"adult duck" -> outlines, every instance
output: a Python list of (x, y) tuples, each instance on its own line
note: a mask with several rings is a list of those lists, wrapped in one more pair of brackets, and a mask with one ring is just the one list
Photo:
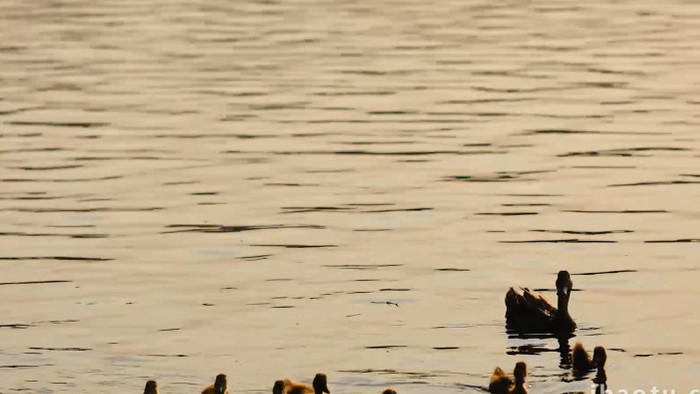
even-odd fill
[(512, 377), (505, 374), (505, 373), (499, 366), (495, 369), (491, 377), (489, 387), (489, 392), (492, 394), (527, 394), (527, 389), (525, 386), (525, 378), (527, 374), (527, 368), (525, 362), (517, 362)]
[(201, 392), (201, 394), (229, 394), (227, 376), (224, 374), (220, 374), (216, 376), (214, 384), (212, 384), (204, 388)]
[(512, 288), (506, 293), (505, 301), (506, 307), (506, 321), (508, 326), (518, 332), (533, 333), (544, 333), (567, 334), (573, 332), (576, 328), (576, 324), (569, 314), (568, 306), (573, 284), (568, 271), (563, 270), (558, 273), (556, 283), (558, 306), (554, 307), (545, 297), (533, 293), (527, 288), (522, 289), (522, 294)]

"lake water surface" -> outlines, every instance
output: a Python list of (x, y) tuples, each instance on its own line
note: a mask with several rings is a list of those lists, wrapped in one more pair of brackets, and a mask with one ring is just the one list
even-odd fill
[(607, 347), (609, 389), (675, 389), (681, 394), (700, 387), (699, 291), (700, 224), (700, 3), (696, 1), (440, 1), (390, 0), (228, 1), (34, 1), (0, 0), (0, 393), (138, 393), (151, 377), (159, 381), (162, 393), (195, 393), (222, 371), (230, 376), (234, 392), (269, 393), (276, 378), (310, 381), (318, 370), (327, 372), (332, 393), (378, 393), (387, 385), (403, 393), (482, 392), (495, 365), (510, 371), (518, 360), (528, 362), (531, 393), (590, 392), (590, 379), (575, 382), (554, 338), (510, 338), (504, 327), (504, 294), (511, 285), (541, 289), (552, 301), (557, 270), (570, 270), (574, 285), (570, 309), (579, 326), (574, 341)]

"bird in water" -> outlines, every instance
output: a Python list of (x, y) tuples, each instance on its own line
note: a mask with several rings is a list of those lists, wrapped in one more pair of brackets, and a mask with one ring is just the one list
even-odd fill
[(572, 367), (574, 376), (578, 378), (582, 378), (594, 369), (596, 369), (596, 375), (593, 381), (597, 386), (596, 391), (601, 392), (605, 392), (606, 388), (607, 378), (605, 368), (605, 364), (607, 360), (607, 355), (604, 347), (598, 346), (594, 348), (593, 357), (591, 358), (588, 353), (580, 342), (577, 342), (572, 351)]
[(327, 386), (327, 376), (323, 373), (317, 373), (314, 378), (312, 385), (302, 383), (294, 382), (288, 379), (279, 380), (275, 381), (273, 388), (273, 394), (320, 394), (324, 393), (331, 394)]
[(527, 375), (527, 365), (523, 362), (517, 362), (514, 369), (513, 376), (506, 375), (504, 371), (499, 366), (495, 369), (491, 377), (489, 387), (489, 392), (492, 394), (527, 394), (528, 392), (525, 386), (525, 378)]
[(145, 394), (159, 394), (159, 389), (157, 383), (153, 380), (148, 380), (145, 386), (144, 393)]
[(204, 388), (201, 392), (201, 394), (229, 394), (228, 387), (228, 383), (227, 378), (225, 374), (220, 374), (216, 376), (214, 383)]
[(568, 306), (573, 284), (568, 271), (563, 270), (558, 273), (556, 284), (558, 302), (556, 308), (545, 298), (532, 292), (524, 287), (521, 294), (511, 287), (505, 297), (507, 326), (518, 332), (537, 333), (571, 334), (576, 328), (576, 324), (569, 314)]

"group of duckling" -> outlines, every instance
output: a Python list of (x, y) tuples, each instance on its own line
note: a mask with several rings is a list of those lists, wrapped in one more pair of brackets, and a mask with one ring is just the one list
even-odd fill
[[(559, 271), (556, 284), (558, 302), (556, 308), (545, 298), (532, 292), (526, 288), (521, 289), (522, 294), (510, 287), (505, 298), (507, 327), (519, 333), (547, 333), (562, 337), (568, 337), (576, 328), (576, 324), (568, 313), (568, 304), (573, 285), (570, 275), (567, 271)], [(571, 357), (574, 376), (581, 377), (596, 369), (597, 373), (594, 382), (604, 386), (606, 382), (606, 376), (604, 368), (607, 358), (605, 350), (602, 346), (595, 347), (592, 359), (579, 341), (572, 350)], [(527, 372), (527, 365), (522, 361), (516, 363), (512, 376), (505, 373), (501, 368), (497, 367), (491, 377), (488, 389), (491, 394), (524, 394), (528, 392), (525, 383)], [(316, 373), (312, 385), (296, 382), (286, 379), (274, 381), (272, 394), (330, 394), (325, 373)], [(227, 376), (220, 373), (213, 383), (202, 390), (200, 394), (229, 394)], [(159, 394), (158, 384), (151, 380), (146, 383), (144, 394)], [(381, 394), (397, 394), (393, 388), (386, 388)]]
[[(327, 376), (323, 373), (317, 373), (314, 378), (312, 385), (302, 383), (294, 382), (289, 379), (278, 380), (274, 382), (272, 393), (275, 394), (330, 394), (327, 384)], [(229, 394), (227, 375), (220, 374), (215, 377), (215, 382), (202, 389), (201, 394)], [(159, 388), (155, 380), (149, 380), (146, 384), (143, 394), (159, 394)], [(398, 394), (395, 390), (391, 388), (386, 388), (381, 394)]]
[[(521, 289), (522, 293), (512, 288), (508, 290), (505, 297), (506, 311), (506, 326), (517, 333), (543, 333), (552, 334), (560, 338), (568, 338), (577, 327), (574, 321), (569, 314), (568, 306), (573, 284), (569, 272), (562, 269), (558, 274), (556, 282), (557, 296), (557, 307), (555, 307), (543, 296), (535, 294), (526, 288)], [(595, 347), (592, 359), (581, 343), (577, 342), (571, 352), (571, 364), (574, 376), (580, 378), (596, 369), (596, 376), (593, 380), (604, 392), (607, 378), (604, 368), (607, 357), (605, 349), (601, 346)], [(490, 378), (489, 392), (495, 394), (524, 394), (528, 392), (524, 382), (527, 375), (527, 365), (523, 362), (517, 362), (512, 376), (507, 375), (501, 368), (497, 367)]]

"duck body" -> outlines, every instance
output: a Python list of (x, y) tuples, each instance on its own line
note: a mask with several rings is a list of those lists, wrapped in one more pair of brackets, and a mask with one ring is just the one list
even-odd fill
[(554, 307), (545, 297), (534, 293), (526, 288), (521, 288), (522, 294), (511, 287), (505, 297), (507, 326), (515, 331), (525, 333), (545, 333), (566, 334), (575, 331), (576, 324), (568, 313), (568, 306), (572, 285), (569, 273), (565, 271), (560, 271), (556, 282), (558, 301), (558, 307)]
[(201, 394), (229, 394), (227, 378), (225, 374), (219, 374), (216, 378), (214, 383), (204, 388), (201, 392)]

